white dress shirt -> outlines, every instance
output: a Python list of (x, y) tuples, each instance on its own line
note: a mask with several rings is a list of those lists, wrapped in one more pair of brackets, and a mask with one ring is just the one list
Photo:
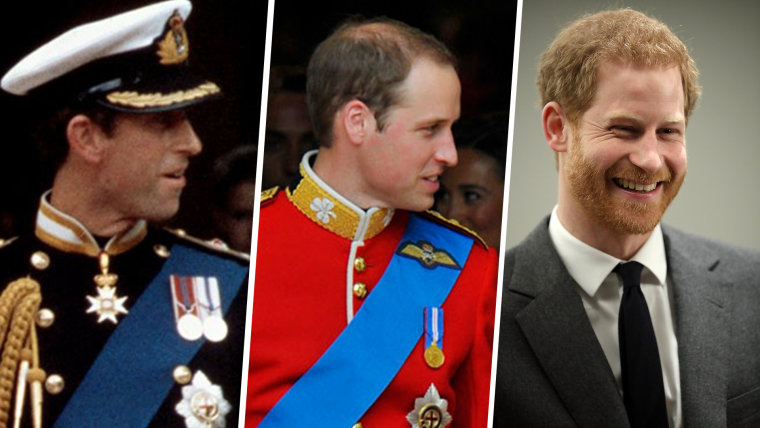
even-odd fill
[[(611, 270), (619, 263), (624, 261), (589, 246), (568, 232), (558, 219), (556, 205), (552, 212), (549, 224), (549, 234), (560, 257), (572, 278), (580, 285), (577, 289), (593, 329), (611, 368), (621, 394), (622, 390), (621, 370), (618, 339), (618, 315), (622, 294), (622, 280)], [(658, 224), (644, 245), (629, 261), (637, 261), (644, 266), (641, 277), (641, 288), (649, 309), (656, 338), (663, 375), (664, 389), (670, 427), (678, 428), (682, 426), (678, 351), (672, 308), (672, 291), (667, 279), (667, 261), (661, 228)]]

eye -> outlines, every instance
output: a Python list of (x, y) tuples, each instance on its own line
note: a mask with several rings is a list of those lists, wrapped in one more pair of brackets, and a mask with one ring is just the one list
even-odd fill
[(182, 110), (174, 110), (172, 111), (158, 113), (155, 117), (155, 122), (161, 127), (165, 129), (170, 129), (174, 127), (187, 120), (187, 114)]
[(435, 123), (429, 124), (421, 127), (419, 129), (423, 134), (428, 135), (432, 135), (436, 134), (439, 129), (441, 128), (441, 124), (437, 122)]
[(474, 204), (479, 202), (483, 197), (479, 192), (472, 190), (465, 190), (463, 193), (463, 198), (466, 204)]
[(680, 130), (679, 130), (675, 128), (664, 128), (659, 130), (660, 134), (675, 135), (680, 134)]
[(668, 141), (682, 141), (682, 130), (677, 127), (668, 127), (666, 128), (662, 128), (658, 130), (658, 134), (663, 140)]
[(627, 135), (631, 135), (636, 133), (637, 131), (635, 127), (624, 125), (615, 125), (617, 126), (612, 126), (610, 129), (614, 132), (618, 134)]

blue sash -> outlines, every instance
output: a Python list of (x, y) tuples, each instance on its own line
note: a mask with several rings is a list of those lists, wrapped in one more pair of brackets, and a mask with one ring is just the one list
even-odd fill
[(177, 364), (187, 364), (206, 341), (200, 340), (191, 342), (181, 339), (176, 330), (169, 281), (169, 274), (205, 276), (216, 276), (219, 283), (222, 301), (222, 310), (226, 312), (241, 286), (248, 268), (235, 261), (216, 256), (176, 243), (171, 250), (171, 256), (164, 264), (162, 269), (129, 310), (129, 315), (122, 319), (69, 401), (54, 426), (58, 427), (143, 427), (148, 425), (173, 385), (172, 371)]
[[(399, 371), (424, 332), (423, 311), (426, 306), (441, 306), (456, 282), (462, 269), (442, 266), (426, 267), (418, 260), (395, 253), (387, 269), (354, 318), (316, 363), (297, 381), (269, 412), (258, 428), (270, 428), (303, 426), (306, 417), (309, 428), (347, 428), (355, 424), (380, 395)], [(464, 266), (473, 243), (472, 239), (416, 215), (411, 215), (400, 244), (427, 242), (437, 249), (445, 249), (460, 266)]]

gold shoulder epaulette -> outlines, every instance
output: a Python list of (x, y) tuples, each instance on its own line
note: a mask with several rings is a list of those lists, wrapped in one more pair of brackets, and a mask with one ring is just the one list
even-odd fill
[(423, 214), (431, 220), (471, 237), (482, 244), (484, 248), (488, 248), (486, 242), (474, 231), (461, 224), (457, 220), (448, 218), (433, 210), (426, 210)]
[(260, 202), (262, 205), (273, 199), (275, 195), (279, 192), (280, 188), (279, 186), (275, 186), (261, 192), (260, 198)]
[(246, 253), (230, 249), (224, 242), (219, 239), (214, 239), (210, 241), (201, 239), (188, 234), (182, 229), (177, 229), (165, 228), (166, 231), (177, 237), (181, 240), (194, 244), (197, 246), (215, 253), (226, 255), (246, 263), (250, 262), (250, 255)]
[(2, 248), (10, 244), (15, 241), (19, 237), (15, 236), (17, 237), (7, 238), (9, 239), (0, 238), (0, 248)]

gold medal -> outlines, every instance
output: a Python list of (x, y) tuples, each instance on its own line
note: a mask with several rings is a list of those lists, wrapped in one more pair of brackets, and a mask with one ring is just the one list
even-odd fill
[(429, 367), (436, 369), (442, 366), (445, 360), (444, 352), (438, 347), (437, 342), (433, 341), (430, 346), (427, 347), (424, 352), (424, 356), (425, 360)]

